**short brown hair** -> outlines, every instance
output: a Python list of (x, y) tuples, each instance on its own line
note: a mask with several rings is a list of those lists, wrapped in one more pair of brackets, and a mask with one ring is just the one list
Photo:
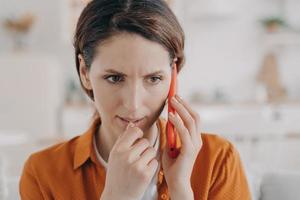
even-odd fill
[[(85, 7), (80, 16), (78, 21), (74, 38), (74, 42), (76, 65), (77, 72), (80, 79), (79, 62), (78, 55), (82, 54), (84, 60), (89, 70), (95, 53), (96, 47), (109, 38), (113, 36), (124, 32), (137, 34), (145, 38), (160, 44), (169, 52), (170, 61), (172, 62), (174, 58), (177, 58), (177, 68), (179, 72), (183, 66), (185, 58), (184, 55), (184, 33), (176, 17), (164, 0), (93, 0)], [(80, 78), (81, 85), (91, 99), (93, 100), (93, 92), (86, 89), (83, 85)]]

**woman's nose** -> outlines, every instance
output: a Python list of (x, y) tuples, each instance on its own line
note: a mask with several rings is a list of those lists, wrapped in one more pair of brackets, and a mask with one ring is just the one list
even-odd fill
[(123, 102), (124, 106), (127, 110), (129, 113), (133, 113), (137, 111), (141, 106), (142, 102), (143, 90), (141, 86), (135, 85), (136, 86), (131, 86), (128, 90), (124, 92)]

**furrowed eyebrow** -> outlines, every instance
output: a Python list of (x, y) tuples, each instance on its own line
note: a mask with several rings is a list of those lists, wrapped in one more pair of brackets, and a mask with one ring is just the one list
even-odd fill
[[(104, 71), (106, 72), (113, 73), (124, 76), (126, 77), (127, 75), (125, 73), (121, 72), (111, 69), (108, 69)], [(156, 75), (164, 72), (162, 71), (164, 70), (158, 70), (160, 71), (156, 71), (151, 73), (145, 76), (151, 76)]]

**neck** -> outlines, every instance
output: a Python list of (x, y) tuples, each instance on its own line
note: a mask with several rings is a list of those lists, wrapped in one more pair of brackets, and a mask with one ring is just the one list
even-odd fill
[[(114, 145), (119, 135), (115, 134), (111, 134), (114, 133), (104, 126), (105, 125), (100, 124), (96, 137), (96, 145), (99, 152), (99, 153), (104, 160), (104, 161), (108, 162), (108, 160), (110, 152)], [(152, 145), (153, 146), (157, 138), (158, 140), (159, 134), (159, 131), (158, 126), (156, 121), (148, 130), (144, 132), (144, 134), (143, 138), (145, 138), (149, 140), (151, 146)], [(123, 133), (118, 133), (121, 134)]]

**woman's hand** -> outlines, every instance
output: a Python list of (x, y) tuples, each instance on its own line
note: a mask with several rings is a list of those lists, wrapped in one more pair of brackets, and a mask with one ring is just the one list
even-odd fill
[(156, 171), (158, 167), (158, 162), (155, 158), (156, 152), (154, 148), (149, 146), (150, 144), (148, 140), (142, 137), (144, 133), (137, 127), (133, 127), (129, 125), (126, 130), (117, 140), (110, 153), (106, 177), (105, 187), (101, 199), (113, 199), (132, 200), (136, 200), (141, 199), (150, 182)]
[(191, 196), (191, 194), (186, 194), (185, 193), (186, 190), (188, 193), (192, 192), (190, 183), (190, 179), (195, 161), (200, 150), (202, 146), (202, 141), (200, 131), (200, 120), (199, 116), (196, 112), (191, 109), (189, 105), (176, 95), (176, 99), (175, 97), (172, 98), (171, 103), (172, 107), (174, 108), (178, 115), (174, 115), (171, 113), (169, 113), (169, 118), (171, 122), (174, 126), (176, 130), (176, 132), (179, 136), (181, 141), (181, 148), (180, 153), (177, 158), (174, 159), (170, 158), (167, 152), (169, 147), (165, 147), (162, 159), (163, 168), (166, 180), (170, 191), (171, 199), (175, 199), (177, 195), (178, 196)]

